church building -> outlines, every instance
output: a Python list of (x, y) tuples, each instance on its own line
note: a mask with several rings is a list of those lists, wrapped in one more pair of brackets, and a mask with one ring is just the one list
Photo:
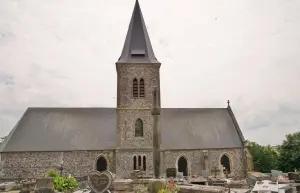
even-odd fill
[(154, 148), (159, 151), (159, 172), (162, 177), (168, 168), (175, 168), (185, 176), (198, 175), (209, 176), (221, 168), (227, 171), (229, 176), (244, 177), (248, 165), (247, 152), (245, 145), (245, 140), (229, 103), (227, 107), (221, 108), (161, 108), (160, 91), (160, 68), (161, 64), (155, 56), (138, 0), (136, 1), (123, 49), (120, 57), (116, 63), (117, 79), (117, 108), (104, 108), (100, 107), (90, 108), (43, 108), (29, 107), (7, 137), (0, 147), (0, 168), (3, 174), (3, 178), (12, 179), (23, 175), (24, 170), (28, 172), (28, 177), (37, 177), (42, 176), (50, 169), (60, 168), (64, 174), (70, 173), (75, 176), (84, 176), (93, 170), (103, 171), (108, 170), (114, 173), (119, 177), (129, 177), (134, 170), (142, 170), (148, 173), (154, 173), (156, 167), (155, 163)]

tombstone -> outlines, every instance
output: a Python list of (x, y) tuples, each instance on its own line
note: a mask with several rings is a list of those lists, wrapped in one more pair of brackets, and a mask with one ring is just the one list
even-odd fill
[(166, 171), (166, 178), (170, 178), (171, 177), (176, 178), (177, 174), (177, 169), (175, 168), (167, 168)]
[(271, 177), (274, 178), (279, 178), (277, 177), (282, 176), (283, 172), (281, 171), (275, 170), (271, 170)]
[(215, 166), (211, 171), (213, 173), (213, 177), (216, 178), (218, 175), (220, 171), (220, 169), (219, 168)]
[(204, 178), (208, 178), (210, 175), (209, 170), (202, 170), (201, 174)]
[(229, 171), (227, 171), (229, 170), (225, 168), (225, 177), (228, 178)]
[(100, 173), (101, 172), (95, 171), (93, 171), (88, 174), (88, 184), (90, 188), (91, 188), (93, 192), (98, 193), (102, 193), (106, 192), (106, 191), (110, 193), (111, 192), (107, 189), (112, 185), (113, 179), (114, 177), (112, 173), (108, 171), (104, 171)]
[(219, 172), (220, 170), (219, 175), (218, 177), (223, 178), (225, 178), (224, 171), (226, 168), (222, 166), (224, 165), (220, 164), (219, 167)]
[(12, 189), (18, 185), (14, 182), (3, 182), (5, 183), (0, 183), (0, 192), (3, 191), (8, 191)]
[(53, 178), (49, 177), (45, 177), (47, 178), (37, 178), (36, 181), (36, 188), (34, 192), (37, 193), (54, 193)]
[(183, 179), (183, 172), (177, 172), (176, 178), (181, 179)]
[[(22, 182), (22, 186), (20, 192), (21, 193), (29, 193), (34, 190), (35, 184), (34, 182), (24, 181)], [(40, 193), (54, 193), (54, 189), (53, 192), (45, 191)]]

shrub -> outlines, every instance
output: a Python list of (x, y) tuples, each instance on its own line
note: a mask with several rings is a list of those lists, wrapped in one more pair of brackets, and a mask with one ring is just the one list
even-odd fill
[(79, 184), (75, 178), (73, 177), (63, 177), (59, 175), (57, 171), (53, 170), (49, 170), (46, 175), (53, 178), (53, 181), (54, 189), (60, 192), (63, 192), (72, 191), (78, 188), (79, 188)]
[(78, 183), (74, 177), (58, 177), (54, 178), (54, 189), (60, 192), (65, 192), (69, 190), (72, 191), (78, 188), (79, 188), (79, 184)]

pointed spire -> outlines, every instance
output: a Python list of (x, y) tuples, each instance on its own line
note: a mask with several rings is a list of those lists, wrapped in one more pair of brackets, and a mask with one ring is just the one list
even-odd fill
[(128, 30), (122, 53), (117, 63), (159, 63), (154, 54), (151, 44), (150, 40), (140, 7), (138, 0), (136, 0), (132, 16)]

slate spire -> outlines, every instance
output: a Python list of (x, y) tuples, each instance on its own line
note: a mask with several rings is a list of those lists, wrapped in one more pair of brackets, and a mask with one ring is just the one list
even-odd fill
[(129, 26), (124, 45), (121, 55), (117, 63), (159, 63), (154, 54), (151, 44), (150, 40), (144, 20), (138, 0), (136, 0), (133, 12)]

